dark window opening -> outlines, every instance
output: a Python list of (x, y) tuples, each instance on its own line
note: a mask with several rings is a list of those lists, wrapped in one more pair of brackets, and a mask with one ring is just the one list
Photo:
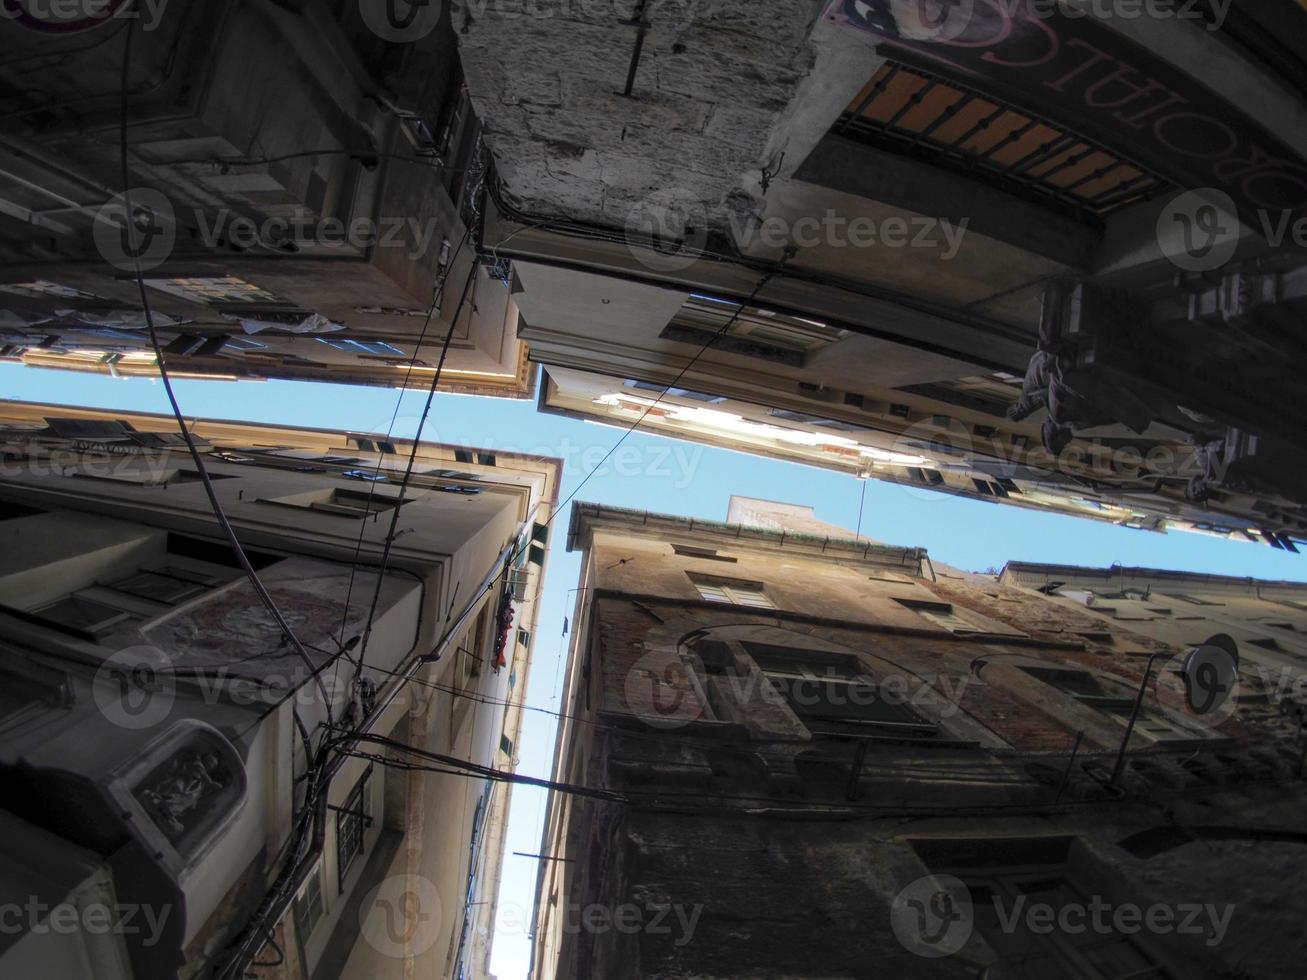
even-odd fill
[(15, 519), (43, 514), (48, 512), (43, 509), (13, 502), (0, 500), (0, 521)]
[(715, 550), (687, 545), (673, 544), (672, 547), (675, 554), (680, 556), (731, 563), (739, 562), (737, 558), (721, 554)]
[(876, 686), (872, 677), (864, 672), (856, 659), (849, 655), (796, 649), (747, 641), (743, 645), (776, 692), (782, 697), (813, 735), (933, 738), (938, 734), (937, 726), (921, 717), (901, 698)]

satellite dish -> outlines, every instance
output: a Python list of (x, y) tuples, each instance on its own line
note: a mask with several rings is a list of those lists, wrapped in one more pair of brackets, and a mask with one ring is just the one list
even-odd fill
[(1186, 690), (1186, 698), (1190, 708), (1197, 714), (1203, 715), (1212, 713), (1226, 701), (1235, 685), (1238, 669), (1238, 649), (1233, 639), (1225, 634), (1216, 634), (1192, 649), (1186, 657), (1181, 670)]

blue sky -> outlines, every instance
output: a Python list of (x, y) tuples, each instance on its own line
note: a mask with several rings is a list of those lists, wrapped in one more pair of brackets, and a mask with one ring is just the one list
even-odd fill
[[(1162, 535), (869, 481), (866, 486), (862, 533), (891, 544), (926, 547), (934, 559), (973, 571), (1000, 566), (1008, 560), (1063, 562), (1089, 565), (1132, 564), (1191, 571), (1307, 581), (1307, 559), (1264, 546), (1180, 533)], [(700, 518), (723, 519), (731, 493), (811, 505), (820, 519), (854, 529), (864, 485), (851, 476), (635, 433), (586, 484), (576, 499)], [(567, 497), (621, 435), (619, 429), (536, 412), (535, 403), (438, 395), (423, 438), (507, 452), (512, 450), (559, 456), (566, 462), (561, 496)], [(186, 415), (359, 431), (386, 431), (401, 393), (392, 390), (292, 382), (220, 382), (180, 380), (174, 386)], [(527, 975), (530, 948), (527, 933), (537, 861), (510, 855), (514, 851), (538, 853), (544, 791), (519, 786), (514, 791), (501, 900), (501, 918), (492, 965), (501, 980), (523, 980)], [(0, 368), (0, 394), (3, 398), (164, 413), (169, 411), (161, 384), (147, 379), (119, 379), (3, 364)], [(566, 512), (556, 521), (527, 697), (528, 705), (557, 712), (562, 658), (567, 642), (561, 631), (580, 569), (577, 556), (564, 552)], [(554, 718), (527, 711), (520, 743), (519, 772), (547, 776), (552, 757)], [(403, 397), (394, 434), (402, 439), (414, 433), (425, 394), (407, 391)]]

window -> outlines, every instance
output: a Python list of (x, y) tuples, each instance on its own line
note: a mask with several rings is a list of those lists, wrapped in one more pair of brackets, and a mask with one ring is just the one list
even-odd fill
[(368, 791), (372, 768), (370, 764), (350, 792), (343, 805), (336, 810), (338, 881), (341, 892), (345, 891), (345, 880), (352, 864), (364, 849), (365, 833), (371, 823), (369, 795)]
[(70, 631), (88, 634), (92, 637), (98, 637), (112, 630), (143, 619), (140, 615), (88, 598), (80, 593), (74, 593), (32, 611), (36, 617), (60, 628), (66, 632)]
[(745, 640), (742, 646), (755, 661), (772, 687), (813, 734), (841, 736), (895, 736), (915, 738), (933, 738), (937, 732), (936, 726), (920, 717), (904, 702), (906, 698), (886, 697), (851, 655), (791, 648)]
[(692, 294), (662, 335), (665, 339), (698, 344), (711, 340), (717, 349), (801, 367), (806, 354), (828, 345), (844, 337), (847, 332), (816, 320), (783, 314), (757, 307), (741, 307), (739, 302), (701, 294)]
[(233, 304), (279, 303), (277, 297), (260, 287), (234, 276), (215, 277), (188, 277), (168, 279), (146, 279), (145, 283), (149, 287), (192, 302), (211, 304)]
[(774, 604), (765, 593), (763, 583), (743, 580), (718, 578), (690, 573), (689, 577), (702, 598), (709, 601), (771, 609), (776, 608)]
[(713, 404), (720, 404), (728, 399), (724, 396), (719, 396), (693, 390), (676, 387), (669, 387), (655, 383), (651, 383), (642, 381), (626, 380), (623, 385), (638, 390), (652, 392), (662, 396), (676, 397)]
[(1077, 885), (1068, 866), (1069, 838), (1039, 838), (1031, 840), (920, 841), (915, 845), (933, 873), (954, 875), (966, 885), (972, 905), (974, 925), (998, 956), (997, 972), (1037, 980), (1165, 980), (1170, 976), (1130, 937), (1111, 931), (1112, 914), (1100, 917), (1107, 927), (1078, 930), (1030, 928), (1031, 921), (1021, 910), (1045, 903), (1055, 911), (1053, 921), (1085, 922), (1091, 897)]
[(175, 604), (205, 591), (218, 582), (217, 578), (170, 567), (165, 567), (155, 570), (144, 570), (117, 581), (109, 583), (108, 587), (122, 593), (166, 604)]
[(530, 645), (531, 635), (529, 631), (522, 629), (518, 629), (517, 634), (519, 644), (525, 648), (529, 648)]
[(329, 338), (317, 337), (317, 341), (340, 351), (357, 354), (367, 354), (377, 356), (406, 357), (405, 352), (401, 349), (388, 343), (377, 341), (367, 341), (344, 338)]
[(314, 865), (307, 880), (295, 898), (293, 911), (296, 929), (301, 941), (306, 943), (324, 914), (324, 907), (321, 883), (321, 860)]
[(285, 498), (264, 498), (259, 502), (318, 512), (341, 517), (362, 519), (388, 513), (400, 504), (398, 498), (386, 496), (379, 493), (341, 489), (334, 489), (327, 492), (306, 494)]
[[(148, 469), (122, 469), (104, 473), (74, 471), (66, 474), (74, 478), (129, 484), (140, 486), (162, 486), (202, 482), (202, 478), (196, 470), (174, 468), (160, 471)], [(217, 481), (236, 477), (229, 474), (209, 472), (210, 480)]]
[[(1124, 727), (1128, 724), (1137, 694), (1125, 686), (1106, 683), (1088, 672), (1079, 670), (1060, 668), (1044, 668), (1024, 666), (1019, 668), (1029, 675), (1050, 685), (1079, 702), (1110, 717)], [(1142, 706), (1134, 730), (1153, 741), (1187, 741), (1203, 737), (1180, 727), (1165, 716)]]
[(1275, 638), (1269, 637), (1257, 637), (1246, 641), (1251, 644), (1267, 650), (1276, 651), (1284, 650), (1282, 646)]
[(39, 298), (52, 297), (59, 299), (101, 299), (94, 294), (72, 287), (63, 286), (46, 280), (35, 280), (22, 283), (0, 284), (0, 292), (8, 293), (31, 298)]
[(1025, 673), (1055, 687), (1080, 702), (1101, 711), (1129, 713), (1133, 709), (1134, 697), (1122, 692), (1109, 691), (1096, 677), (1086, 671), (1056, 668), (1021, 667)]
[(329, 499), (310, 504), (311, 509), (342, 516), (361, 518), (390, 512), (399, 504), (398, 500), (361, 492), (337, 489), (332, 491)]
[(832, 430), (861, 432), (866, 431), (866, 426), (841, 420), (832, 419), (807, 413), (785, 409), (769, 409), (767, 413), (770, 417), (787, 421), (802, 423)]
[(979, 634), (989, 631), (969, 621), (955, 611), (953, 606), (947, 603), (900, 598), (896, 598), (897, 602), (912, 610), (925, 619), (955, 634)]
[(731, 563), (735, 563), (739, 560), (734, 557), (720, 554), (717, 550), (677, 544), (672, 545), (674, 554), (685, 557), (697, 558)]
[[(109, 633), (155, 617), (170, 607), (204, 594), (213, 588), (240, 576), (234, 557), (228, 563), (223, 559), (231, 553), (222, 546), (176, 535), (168, 535), (168, 557), (159, 563), (124, 574), (109, 575), (54, 601), (28, 611), (5, 609), (9, 613), (37, 621), (42, 625), (92, 642)], [(280, 559), (255, 552), (248, 555), (256, 568), (262, 568)]]
[(39, 515), (47, 512), (42, 509), (8, 501), (0, 501), (0, 521)]

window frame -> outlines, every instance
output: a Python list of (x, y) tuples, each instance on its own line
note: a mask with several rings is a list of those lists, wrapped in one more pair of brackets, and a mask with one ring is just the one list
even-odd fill
[[(1121, 973), (1107, 973), (1095, 966), (1084, 953), (1113, 946), (1124, 946), (1148, 963), (1148, 967), (1126, 974), (1133, 980), (1174, 980), (1173, 975), (1145, 948), (1129, 935), (1113, 930), (1105, 934), (1089, 929), (1073, 935), (1057, 929), (1041, 932), (1018, 929), (1008, 932), (998, 931), (1005, 941), (1024, 936), (1029, 945), (1018, 953), (1008, 951), (1008, 942), (996, 942), (988, 918), (973, 913), (975, 928), (999, 957), (998, 963), (1009, 962), (1019, 955), (1024, 964), (1032, 959), (1031, 945), (1053, 969), (1048, 975), (1069, 980), (1115, 980)], [(1072, 900), (1088, 907), (1087, 894), (1072, 874), (1069, 862), (1056, 865), (1009, 865), (1003, 866), (931, 868), (931, 874), (948, 874), (961, 880), (971, 894), (973, 910), (982, 905), (974, 898), (977, 887), (983, 887), (1002, 897), (1010, 909), (1024, 896), (1026, 902), (1053, 903), (1029, 886), (1053, 884), (1070, 893)], [(1073, 902), (1065, 901), (1053, 906), (1058, 910)]]
[[(359, 777), (340, 807), (336, 811), (336, 850), (339, 891), (343, 894), (346, 890), (346, 879), (356, 859), (365, 852), (367, 831), (372, 821), (370, 802), (369, 784), (374, 765), (370, 763)], [(348, 843), (353, 843), (347, 854), (345, 848)]]
[(733, 605), (747, 608), (768, 609), (773, 610), (779, 608), (766, 592), (765, 583), (711, 575), (703, 573), (686, 573), (690, 581), (702, 600), (725, 605)]
[[(789, 707), (801, 724), (814, 736), (849, 737), (904, 737), (916, 740), (933, 740), (939, 736), (940, 726), (923, 717), (908, 705), (889, 702), (884, 699), (876, 678), (854, 654), (841, 651), (825, 651), (746, 639), (736, 641), (750, 657), (772, 689)], [(836, 684), (846, 688), (845, 703), (851, 710), (847, 716), (822, 715), (811, 709), (817, 706), (798, 703), (794, 686), (796, 682), (815, 684), (824, 689)], [(783, 657), (788, 655), (795, 670), (789, 671), (763, 662), (770, 657)], [(872, 692), (866, 703), (855, 705), (850, 692), (855, 688), (865, 688)], [(820, 674), (819, 665), (825, 659), (832, 668), (845, 670), (849, 676), (841, 676), (833, 670)], [(871, 716), (879, 705), (883, 717), (857, 717), (861, 712)]]
[(292, 915), (301, 943), (308, 943), (314, 931), (322, 921), (326, 912), (324, 888), (322, 882), (322, 862), (320, 857), (294, 898)]

